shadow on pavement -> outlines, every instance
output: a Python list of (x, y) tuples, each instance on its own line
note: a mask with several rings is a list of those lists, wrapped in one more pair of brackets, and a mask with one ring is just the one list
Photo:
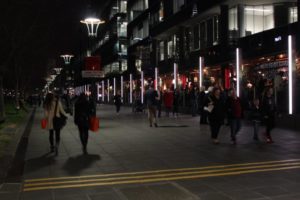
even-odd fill
[(74, 157), (70, 157), (66, 162), (63, 167), (64, 170), (70, 175), (76, 175), (81, 171), (88, 168), (96, 161), (101, 160), (101, 157), (98, 155), (92, 154), (89, 154), (85, 155), (81, 155)]
[(187, 125), (161, 125), (163, 126), (160, 125), (157, 127), (162, 128), (185, 128), (190, 126)]
[(48, 166), (55, 162), (55, 157), (52, 153), (48, 152), (49, 153), (46, 153), (41, 156), (27, 160), (26, 161), (26, 173), (28, 173), (33, 172)]

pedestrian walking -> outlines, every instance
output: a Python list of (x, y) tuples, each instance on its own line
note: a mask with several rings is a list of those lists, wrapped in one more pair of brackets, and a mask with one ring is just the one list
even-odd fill
[(177, 87), (174, 91), (173, 96), (173, 117), (178, 117), (179, 109), (179, 105), (180, 95), (179, 90)]
[(209, 113), (209, 117), (208, 115), (209, 121), (209, 123), (211, 131), (211, 137), (214, 144), (219, 144), (218, 135), (221, 127), (224, 121), (225, 109), (225, 105), (223, 101), (221, 100), (220, 96), (220, 92), (221, 92), (219, 88), (214, 88), (211, 95), (207, 98), (207, 102), (205, 104), (205, 108)]
[[(47, 121), (46, 129), (49, 130), (49, 134), (50, 150), (51, 152), (55, 152), (56, 155), (58, 155), (58, 150), (60, 142), (60, 134), (62, 126), (57, 126), (54, 122), (54, 118), (67, 118), (67, 115), (63, 108), (61, 101), (60, 101), (58, 95), (56, 98), (53, 93), (48, 93), (46, 96), (44, 103), (44, 112), (45, 118)], [(54, 134), (55, 136), (55, 144), (54, 141)]]
[(158, 95), (157, 106), (158, 118), (162, 117), (161, 116), (162, 104), (163, 95), (162, 97), (162, 92), (160, 87), (159, 86), (157, 91)]
[(173, 101), (173, 94), (170, 89), (167, 89), (167, 90), (164, 95), (164, 104), (167, 118), (168, 116), (169, 118), (169, 115), (172, 109)]
[(230, 126), (231, 132), (231, 140), (232, 144), (236, 144), (236, 137), (241, 128), (242, 109), (241, 101), (239, 97), (238, 98), (234, 89), (230, 89), (229, 91), (229, 95), (226, 101), (226, 103), (227, 115)]
[(192, 87), (189, 93), (190, 103), (190, 107), (192, 116), (194, 117), (196, 116), (197, 106), (197, 91), (196, 87), (192, 86)]
[(253, 123), (254, 134), (253, 135), (253, 140), (258, 141), (259, 141), (258, 133), (262, 118), (261, 115), (261, 108), (259, 99), (255, 99), (254, 101), (253, 99), (253, 105), (252, 107), (250, 116)]
[(204, 104), (206, 96), (205, 92), (205, 88), (203, 85), (200, 89), (200, 91), (198, 99), (199, 110), (200, 116), (200, 124), (208, 124), (207, 119), (207, 113), (204, 109)]
[(145, 105), (147, 106), (148, 112), (148, 113), (149, 124), (151, 128), (154, 123), (155, 128), (156, 127), (158, 127), (156, 117), (156, 108), (158, 97), (157, 91), (154, 90), (152, 85), (151, 84), (147, 87), (149, 87), (146, 92), (145, 95)]
[(122, 101), (122, 99), (120, 93), (120, 91), (118, 91), (116, 95), (114, 97), (114, 103), (116, 107), (116, 112), (118, 115), (121, 107)]
[(82, 150), (84, 154), (87, 154), (87, 148), (89, 133), (89, 125), (90, 117), (93, 116), (93, 112), (91, 109), (90, 103), (87, 98), (87, 96), (83, 93), (82, 93), (77, 100), (75, 104), (75, 108), (74, 121), (78, 128), (79, 132), (79, 134), (82, 146)]
[(262, 105), (262, 110), (264, 122), (266, 126), (266, 130), (265, 134), (267, 143), (272, 143), (274, 142), (271, 136), (271, 130), (275, 127), (275, 123), (276, 107), (275, 100), (273, 94), (273, 88), (270, 87), (269, 89), (268, 87), (263, 98)]

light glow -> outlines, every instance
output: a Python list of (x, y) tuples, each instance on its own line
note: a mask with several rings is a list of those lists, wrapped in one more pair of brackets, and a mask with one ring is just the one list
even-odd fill
[(144, 101), (144, 73), (142, 70), (141, 75), (141, 102), (143, 105)]
[(108, 78), (107, 83), (107, 101), (110, 102), (110, 81)]
[(289, 35), (288, 38), (288, 76), (289, 94), (289, 114), (292, 115), (293, 113), (293, 71), (294, 67), (293, 58), (293, 43), (292, 39), (293, 39), (291, 35)]
[(105, 21), (103, 21), (97, 18), (87, 18), (84, 20), (79, 21), (84, 24), (86, 24), (88, 31), (88, 35), (91, 37), (95, 37), (97, 36), (97, 32), (99, 25), (105, 23)]
[(177, 65), (178, 64), (174, 63), (174, 73), (173, 71), (174, 75), (174, 81), (173, 79), (174, 89), (178, 88), (177, 87)]
[(124, 88), (123, 90), (124, 84), (123, 76), (121, 76), (121, 100), (123, 104)]
[(63, 58), (64, 62), (66, 65), (70, 64), (71, 60), (74, 56), (73, 55), (65, 54), (66, 55), (62, 55), (59, 57)]
[(133, 91), (133, 83), (131, 82), (133, 82), (132, 78), (132, 74), (130, 74), (130, 102), (132, 105), (133, 99), (133, 93), (132, 95)]
[(203, 57), (199, 57), (199, 88), (203, 87), (202, 86), (203, 78)]
[(114, 89), (113, 93), (114, 91), (114, 96), (116, 96), (116, 78), (113, 79), (114, 82), (113, 91)]
[(156, 66), (155, 71), (155, 90), (158, 90), (158, 83), (159, 85), (158, 80), (158, 69)]
[(106, 101), (105, 100), (105, 88), (104, 81), (102, 81), (102, 102)]
[(236, 50), (236, 93), (239, 98), (240, 95), (240, 50), (238, 47)]

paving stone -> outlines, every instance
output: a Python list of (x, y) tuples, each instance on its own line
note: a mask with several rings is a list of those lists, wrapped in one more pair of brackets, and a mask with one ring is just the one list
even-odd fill
[(125, 196), (123, 197), (129, 200), (142, 200), (140, 199), (147, 200), (164, 200), (158, 196), (159, 195), (155, 193), (148, 188), (149, 187), (143, 186), (137, 186), (135, 187), (128, 187), (120, 189), (119, 190), (121, 194), (121, 196)]
[(161, 198), (161, 199), (166, 200), (194, 200), (198, 199), (195, 195), (182, 188), (183, 187), (176, 186), (172, 184), (158, 184), (160, 185), (155, 185), (149, 186), (147, 187)]
[(0, 199), (3, 200), (19, 200), (19, 194), (17, 193), (0, 193)]
[(40, 200), (42, 198), (44, 200), (53, 200), (54, 198), (52, 191), (53, 190), (48, 190), (46, 191), (37, 191), (27, 192), (23, 192), (21, 196), (21, 200)]
[(274, 197), (287, 194), (290, 193), (287, 190), (280, 187), (264, 187), (257, 189), (253, 190), (253, 191), (268, 197)]
[(17, 183), (5, 183), (1, 185), (0, 188), (0, 193), (16, 193), (20, 192), (21, 188), (21, 184)]
[[(209, 126), (199, 126), (199, 118), (182, 115), (178, 119), (162, 117), (158, 124), (165, 127), (158, 128), (149, 128), (146, 114), (133, 115), (129, 108), (123, 107), (119, 117), (112, 112), (113, 106), (100, 106), (99, 114), (101, 122), (100, 133), (90, 133), (88, 150), (91, 155), (83, 157), (77, 128), (70, 119), (62, 131), (59, 156), (47, 155), (49, 151), (48, 132), (40, 129), (40, 120), (43, 114), (42, 110), (38, 109), (33, 129), (30, 135), (25, 168), (24, 179), (84, 175), (104, 174), (141, 171), (209, 166), (277, 160), (295, 159), (300, 158), (300, 134), (292, 131), (278, 129), (274, 129), (273, 133), (276, 144), (268, 145), (262, 142), (256, 143), (252, 141), (252, 127), (245, 125), (238, 136), (238, 144), (235, 148), (230, 143), (229, 127), (222, 127), (220, 137), (221, 144), (217, 146), (211, 144)], [(81, 199), (87, 197), (91, 200), (96, 199), (130, 200), (126, 196), (134, 198), (134, 194), (143, 195), (156, 200), (175, 199), (193, 199), (197, 198), (206, 199), (250, 199), (297, 198), (300, 179), (300, 169), (268, 172), (222, 177), (211, 177), (164, 183), (156, 183), (144, 185), (128, 185), (105, 187), (89, 187), (69, 189), (62, 189), (52, 190), (53, 198), (77, 198)], [(20, 191), (20, 187), (12, 190)], [(114, 192), (115, 188), (118, 192)]]

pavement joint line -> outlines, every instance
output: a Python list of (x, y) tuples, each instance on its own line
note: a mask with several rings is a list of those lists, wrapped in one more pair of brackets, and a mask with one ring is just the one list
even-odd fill
[(130, 175), (151, 174), (158, 173), (175, 172), (188, 171), (188, 170), (192, 171), (193, 170), (214, 169), (223, 168), (235, 167), (244, 166), (259, 165), (270, 164), (274, 163), (274, 164), (278, 163), (293, 162), (300, 161), (300, 159), (288, 159), (288, 160), (268, 161), (260, 162), (244, 163), (225, 165), (218, 165), (202, 167), (186, 168), (171, 169), (161, 170), (146, 171), (138, 172), (118, 173), (108, 174), (91, 175), (83, 176), (74, 176), (60, 177), (46, 178), (32, 179), (28, 179), (24, 181), (25, 184), (29, 183), (47, 181), (58, 180), (77, 179), (90, 178), (103, 177), (124, 176)]
[(155, 182), (172, 181), (179, 180), (192, 179), (223, 176), (229, 176), (246, 174), (262, 172), (277, 171), (287, 170), (292, 169), (300, 169), (300, 166), (292, 166), (288, 167), (274, 168), (267, 169), (251, 170), (241, 171), (222, 173), (206, 174), (190, 176), (183, 176), (175, 177), (163, 178), (145, 179), (121, 181), (103, 183), (99, 183), (81, 184), (69, 185), (53, 186), (39, 187), (27, 188), (23, 188), (23, 192), (36, 191), (53, 189), (74, 188), (90, 187), (95, 186), (107, 186), (112, 185), (133, 184), (141, 184)]
[(232, 168), (215, 170), (197, 171), (190, 171), (177, 173), (148, 175), (146, 176), (142, 176), (122, 177), (112, 178), (96, 179), (80, 180), (68, 181), (54, 182), (50, 182), (30, 183), (24, 184), (24, 187), (45, 186), (50, 185), (57, 185), (75, 183), (80, 183), (101, 182), (114, 181), (123, 180), (127, 180), (134, 179), (132, 180), (139, 179), (160, 178), (165, 178), (175, 176), (191, 175), (204, 174), (227, 172), (239, 170), (259, 169), (280, 167), (288, 165), (289, 166), (300, 166), (300, 162), (295, 162), (297, 163), (285, 163), (274, 165), (268, 165), (252, 166), (244, 167)]

